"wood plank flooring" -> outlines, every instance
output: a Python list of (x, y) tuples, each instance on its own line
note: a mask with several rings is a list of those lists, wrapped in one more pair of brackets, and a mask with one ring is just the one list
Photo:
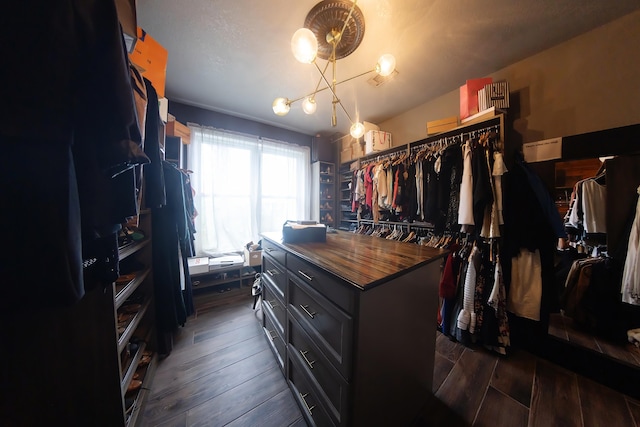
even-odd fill
[[(220, 294), (211, 293), (195, 296), (197, 313), (176, 333), (173, 352), (159, 363), (141, 422), (142, 426), (253, 426), (302, 427), (307, 425), (291, 394), (262, 333), (249, 290), (245, 287)], [(437, 333), (433, 394), (429, 397), (421, 413), (414, 421), (413, 426), (489, 426), (493, 427), (552, 426), (640, 426), (640, 402), (634, 399), (521, 350), (514, 350), (504, 358), (480, 348), (465, 347)]]
[(553, 313), (550, 317), (550, 322), (549, 333), (558, 338), (592, 350), (632, 366), (640, 368), (640, 348), (637, 347), (630, 343), (618, 344), (588, 333), (573, 325), (572, 319), (559, 313)]

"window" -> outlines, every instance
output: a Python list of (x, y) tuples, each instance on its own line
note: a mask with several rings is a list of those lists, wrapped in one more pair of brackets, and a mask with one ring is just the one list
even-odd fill
[(261, 232), (281, 230), (282, 224), (288, 219), (309, 219), (309, 148), (210, 128), (192, 127), (192, 141), (188, 151), (190, 165), (193, 172), (194, 203), (197, 211), (195, 243), (197, 255), (217, 255), (240, 250), (249, 241), (257, 242)]

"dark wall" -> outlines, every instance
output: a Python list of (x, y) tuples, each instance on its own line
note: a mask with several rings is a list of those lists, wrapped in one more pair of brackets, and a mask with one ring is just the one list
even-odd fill
[(287, 130), (241, 118), (236, 117), (221, 113), (179, 103), (170, 101), (169, 104), (169, 113), (176, 117), (176, 120), (184, 124), (188, 122), (196, 123), (200, 125), (248, 134), (270, 139), (282, 141), (299, 145), (311, 147), (313, 137), (296, 132)]

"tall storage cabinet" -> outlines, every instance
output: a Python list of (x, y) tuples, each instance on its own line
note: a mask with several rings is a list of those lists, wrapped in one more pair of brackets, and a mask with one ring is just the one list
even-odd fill
[(350, 168), (350, 164), (344, 164), (340, 166), (339, 174), (338, 207), (338, 224), (337, 228), (346, 231), (354, 231), (357, 225), (357, 213), (352, 211), (352, 204), (351, 195), (353, 182), (353, 172)]
[(335, 227), (335, 167), (333, 163), (320, 161), (312, 163), (312, 182), (311, 205), (311, 219), (332, 227)]

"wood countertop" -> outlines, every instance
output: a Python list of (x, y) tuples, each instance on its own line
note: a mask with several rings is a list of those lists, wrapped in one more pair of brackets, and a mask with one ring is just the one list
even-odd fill
[(327, 233), (326, 242), (290, 243), (283, 243), (281, 232), (270, 232), (262, 233), (263, 237), (280, 247), (363, 290), (369, 289), (403, 274), (444, 257), (449, 251), (372, 236), (357, 234), (338, 230), (334, 233)]

